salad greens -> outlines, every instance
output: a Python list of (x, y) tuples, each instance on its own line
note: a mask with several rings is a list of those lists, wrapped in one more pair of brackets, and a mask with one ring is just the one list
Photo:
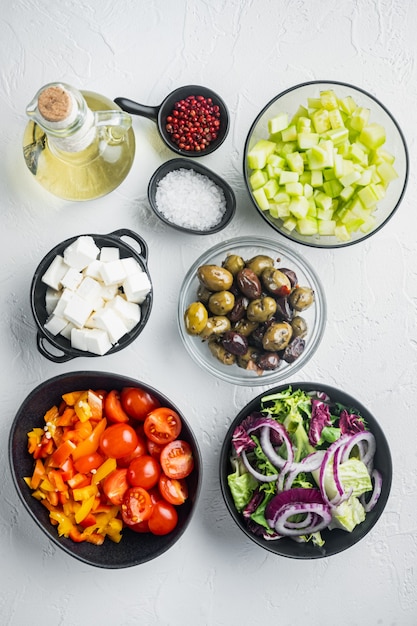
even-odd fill
[(376, 504), (381, 488), (381, 475), (373, 466), (375, 440), (358, 410), (332, 401), (326, 394), (320, 391), (309, 392), (289, 386), (278, 393), (262, 396), (259, 411), (249, 415), (237, 426), (232, 436), (232, 448), (231, 461), (233, 470), (228, 477), (228, 483), (236, 509), (244, 518), (250, 531), (267, 539), (290, 537), (299, 541), (311, 541), (321, 547), (324, 543), (321, 530), (339, 528), (351, 533), (365, 518), (367, 513)]

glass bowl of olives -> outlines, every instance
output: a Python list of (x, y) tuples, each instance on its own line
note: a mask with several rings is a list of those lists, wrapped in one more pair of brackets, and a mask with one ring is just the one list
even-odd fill
[(233, 384), (253, 386), (274, 384), (287, 378), (304, 366), (318, 348), (324, 332), (326, 320), (326, 302), (323, 287), (315, 271), (303, 257), (291, 248), (272, 239), (246, 236), (231, 239), (217, 244), (197, 259), (186, 274), (180, 292), (178, 307), (179, 332), (187, 350), (195, 362), (214, 376)]

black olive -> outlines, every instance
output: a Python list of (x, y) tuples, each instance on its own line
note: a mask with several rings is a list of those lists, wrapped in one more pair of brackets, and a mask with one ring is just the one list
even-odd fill
[(298, 279), (296, 274), (293, 270), (286, 268), (284, 268), (280, 267), (279, 270), (287, 276), (290, 281), (291, 285), (291, 287), (295, 287), (298, 283)]
[(235, 355), (241, 355), (245, 354), (248, 348), (248, 341), (246, 337), (235, 331), (226, 331), (222, 337), (221, 342), (225, 350)]
[(256, 363), (262, 370), (266, 370), (270, 371), (278, 368), (280, 364), (280, 359), (279, 355), (275, 352), (263, 352), (257, 359)]
[(290, 322), (293, 316), (293, 312), (287, 297), (282, 297), (276, 299), (277, 308), (275, 316), (278, 319), (282, 321)]
[(285, 349), (282, 355), (282, 359), (288, 363), (292, 363), (301, 355), (304, 350), (305, 346), (305, 340), (300, 337), (295, 337)]

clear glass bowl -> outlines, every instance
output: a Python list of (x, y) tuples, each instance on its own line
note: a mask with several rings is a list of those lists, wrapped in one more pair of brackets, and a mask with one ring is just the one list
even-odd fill
[[(382, 103), (370, 94), (360, 88), (340, 82), (330, 81), (312, 81), (297, 85), (281, 93), (271, 100), (261, 111), (254, 121), (251, 127), (245, 143), (243, 168), (245, 183), (252, 201), (254, 205), (264, 219), (273, 229), (289, 239), (308, 246), (327, 248), (345, 247), (359, 242), (368, 238), (383, 227), (393, 215), (399, 206), (405, 192), (409, 171), (409, 160), (406, 142), (401, 130), (395, 119)], [(294, 228), (291, 232), (282, 227), (283, 220), (272, 217), (269, 212), (260, 209), (253, 195), (249, 182), (249, 178), (252, 172), (247, 165), (247, 154), (260, 139), (269, 139), (268, 120), (282, 112), (287, 113), (290, 118), (295, 114), (299, 106), (307, 106), (307, 98), (318, 98), (321, 90), (333, 90), (338, 98), (352, 96), (358, 106), (370, 109), (370, 115), (369, 122), (376, 122), (384, 126), (386, 133), (386, 141), (383, 147), (396, 157), (394, 165), (399, 177), (391, 182), (386, 191), (385, 197), (378, 202), (377, 208), (374, 213), (375, 221), (374, 227), (368, 232), (359, 231), (352, 233), (349, 241), (342, 241), (334, 236), (306, 235), (299, 234)]]
[[(178, 306), (178, 322), (180, 335), (189, 354), (196, 363), (210, 374), (230, 383), (249, 387), (274, 384), (284, 380), (302, 368), (317, 350), (324, 333), (326, 321), (326, 301), (324, 291), (319, 278), (314, 270), (304, 258), (286, 245), (269, 238), (245, 236), (231, 239), (217, 244), (198, 258), (187, 272), (180, 291)], [(280, 259), (280, 265), (296, 272), (299, 285), (312, 288), (315, 293), (315, 303), (301, 313), (308, 327), (305, 349), (292, 364), (282, 361), (277, 369), (272, 371), (265, 371), (260, 375), (254, 371), (244, 369), (235, 364), (225, 365), (212, 355), (206, 342), (199, 337), (188, 334), (185, 327), (184, 314), (189, 304), (199, 299), (197, 293), (199, 282), (197, 271), (201, 265), (212, 264), (221, 265), (228, 254), (236, 254), (242, 256), (245, 261), (259, 254), (271, 256), (275, 260)]]

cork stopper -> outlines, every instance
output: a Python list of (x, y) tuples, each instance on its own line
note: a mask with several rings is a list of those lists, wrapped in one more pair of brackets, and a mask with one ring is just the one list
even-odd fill
[(57, 86), (51, 86), (42, 91), (38, 99), (38, 110), (44, 119), (50, 122), (60, 122), (69, 117), (72, 109), (72, 101), (69, 93), (64, 88)]

